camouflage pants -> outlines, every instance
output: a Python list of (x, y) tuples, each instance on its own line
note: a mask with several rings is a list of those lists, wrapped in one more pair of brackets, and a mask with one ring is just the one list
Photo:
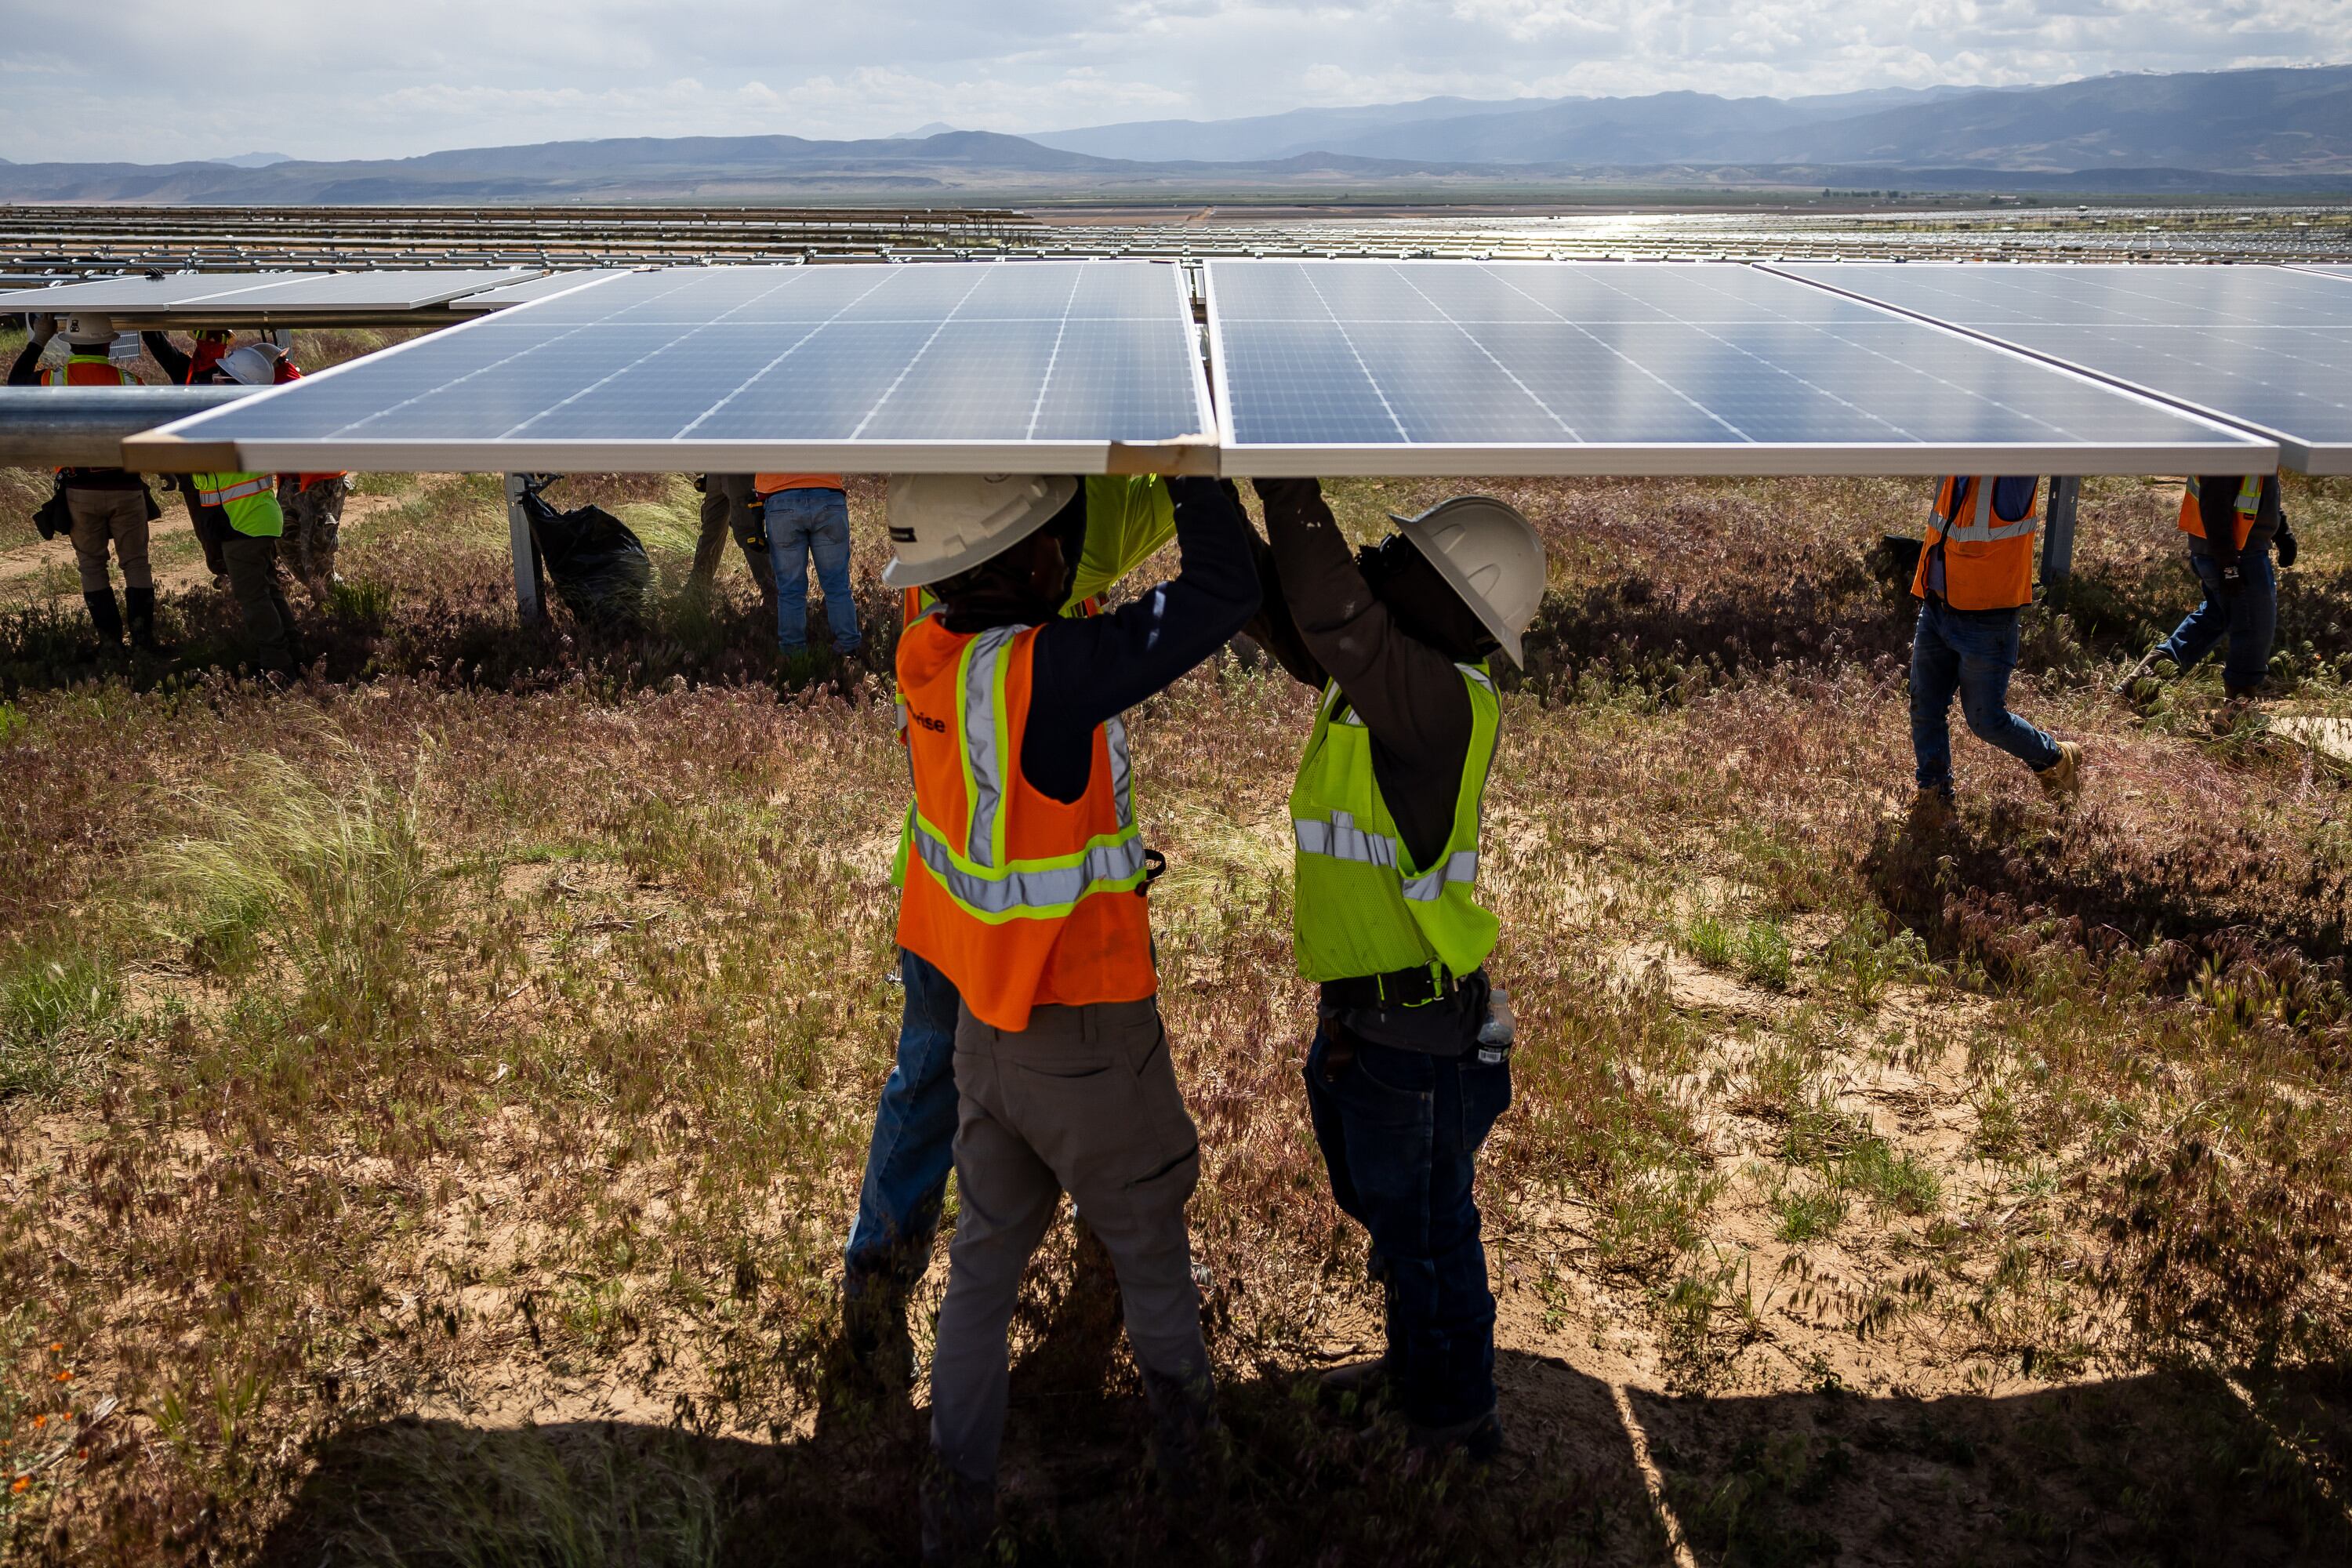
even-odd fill
[(341, 475), (300, 489), (295, 475), (280, 476), (278, 495), (286, 522), (282, 544), (285, 565), (306, 585), (315, 600), (325, 600), (333, 585), (341, 519), (349, 482)]

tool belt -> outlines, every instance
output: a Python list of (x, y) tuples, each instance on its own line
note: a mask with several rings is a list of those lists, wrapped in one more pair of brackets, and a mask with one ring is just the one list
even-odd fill
[(1478, 976), (1455, 976), (1434, 965), (1323, 982), (1321, 991), (1325, 1008), (1379, 1009), (1419, 1006), (1456, 997), (1480, 983)]

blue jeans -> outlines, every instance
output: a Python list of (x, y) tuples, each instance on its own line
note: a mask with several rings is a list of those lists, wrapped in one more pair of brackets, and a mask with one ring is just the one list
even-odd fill
[(1912, 731), (1919, 788), (1948, 791), (1953, 781), (1948, 710), (1957, 692), (1969, 729), (1978, 738), (2013, 755), (2038, 773), (2056, 764), (2061, 757), (2053, 739), (2007, 709), (2007, 688), (2019, 657), (2020, 612), (2015, 609), (1974, 612), (1952, 610), (1930, 599), (1922, 603), (1915, 637), (1910, 679)]
[(899, 951), (904, 998), (897, 1061), (880, 1097), (855, 1223), (845, 1250), (845, 1292), (853, 1296), (875, 1288), (903, 1291), (922, 1275), (940, 1217), (958, 1120), (958, 1093), (953, 1074), (954, 1042), (961, 1003), (957, 988), (940, 970), (912, 952)]
[(2219, 564), (2209, 556), (2192, 555), (2189, 562), (2204, 590), (2204, 598), (2159, 647), (2186, 673), (2226, 637), (2228, 641), (2223, 671), (2225, 686), (2233, 691), (2248, 691), (2260, 685), (2266, 673), (2276, 630), (2277, 608), (2276, 577), (2268, 544), (2241, 552), (2242, 584), (2234, 598), (2222, 593)]
[(801, 653), (806, 647), (807, 567), (813, 557), (835, 652), (845, 654), (860, 647), (861, 637), (849, 576), (850, 540), (845, 494), (839, 489), (801, 489), (775, 492), (764, 498), (763, 510), (777, 591), (777, 626), (780, 649), (786, 654)]
[(1388, 1289), (1388, 1367), (1408, 1420), (1434, 1426), (1469, 1420), (1494, 1409), (1493, 1346), (1495, 1302), (1487, 1283), (1480, 1216), (1473, 1194), (1475, 1152), (1512, 1097), (1508, 1062), (1482, 1067), (1473, 1053), (1451, 1058), (1361, 1042), (1334, 1083), (1324, 1079), (1330, 1038), (1319, 1027), (1304, 1069), (1311, 1121), (1340, 1208), (1366, 1227)]

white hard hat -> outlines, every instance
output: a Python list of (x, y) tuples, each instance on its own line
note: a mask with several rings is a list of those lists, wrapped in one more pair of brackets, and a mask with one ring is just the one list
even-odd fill
[(58, 323), (59, 331), (70, 347), (92, 347), (111, 344), (117, 335), (115, 325), (109, 316), (91, 314), (75, 314), (62, 317)]
[(979, 565), (1037, 531), (1076, 495), (1078, 480), (1067, 476), (893, 474), (888, 480), (887, 518), (895, 554), (882, 574), (885, 584), (897, 588), (930, 585)]
[(238, 383), (248, 385), (268, 385), (273, 384), (276, 374), (277, 360), (271, 353), (259, 345), (247, 345), (224, 355), (216, 362), (218, 369)]
[(1451, 499), (1415, 517), (1391, 516), (1490, 631), (1515, 666), (1524, 667), (1522, 636), (1538, 608), (1546, 584), (1546, 552), (1540, 537), (1523, 515), (1504, 501), (1475, 495)]

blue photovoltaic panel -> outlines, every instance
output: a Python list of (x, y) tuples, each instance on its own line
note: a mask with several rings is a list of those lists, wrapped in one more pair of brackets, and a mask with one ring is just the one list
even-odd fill
[(390, 269), (338, 273), (180, 273), (154, 279), (140, 276), (75, 282), (11, 297), (11, 310), (142, 315), (202, 312), (220, 315), (248, 308), (271, 314), (304, 311), (416, 310), (532, 277), (532, 271), (517, 268), (488, 269)]
[(542, 299), (548, 296), (626, 274), (632, 268), (586, 268), (550, 273), (544, 276), (471, 293), (451, 301), (449, 309), (458, 311), (498, 310)]
[(2218, 473), (2273, 466), (2273, 449), (2214, 423), (1952, 332), (1738, 264), (1213, 259), (1207, 263), (1211, 330), (1225, 473), (1717, 473), (2178, 472), (2204, 460)]
[(2352, 288), (2318, 271), (2267, 265), (1924, 263), (1776, 263), (1774, 270), (1960, 328), (2255, 430), (2278, 441), (2288, 465), (2318, 474), (2352, 472)]
[(1211, 423), (1187, 293), (1177, 268), (1140, 260), (1051, 263), (719, 268), (629, 273), (524, 305), (319, 375), (162, 433), (185, 442), (233, 443), (243, 468), (530, 470), (571, 466), (675, 471), (781, 468), (953, 469), (1028, 463), (1065, 471), (1099, 471), (1120, 461), (1111, 445), (1186, 441), (1202, 467)]

